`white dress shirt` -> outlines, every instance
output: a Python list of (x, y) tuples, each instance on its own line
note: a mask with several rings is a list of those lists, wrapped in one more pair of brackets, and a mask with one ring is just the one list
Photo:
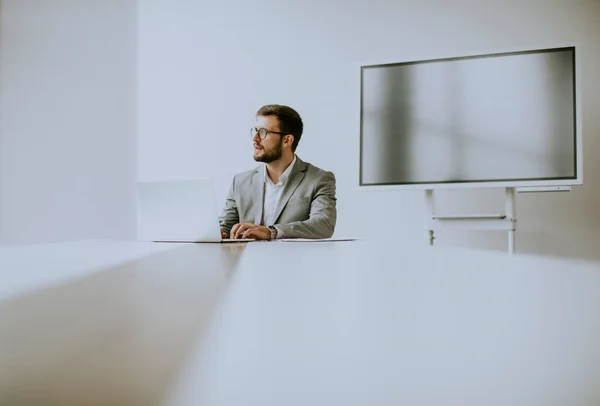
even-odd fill
[[(277, 184), (274, 183), (268, 175), (266, 164), (264, 167), (264, 177), (265, 187), (263, 213), (263, 223), (265, 226), (269, 226), (273, 225), (276, 219), (275, 216), (276, 215), (275, 211), (282, 194), (283, 189), (296, 162), (296, 157), (294, 154), (294, 159), (285, 171), (281, 175)], [(276, 226), (277, 234), (276, 238), (284, 238), (283, 232)]]

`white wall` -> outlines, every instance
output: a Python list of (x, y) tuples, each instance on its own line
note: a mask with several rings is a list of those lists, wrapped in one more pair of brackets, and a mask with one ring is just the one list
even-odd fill
[(136, 111), (136, 0), (2, 0), (0, 14), (0, 243), (13, 244), (94, 238), (127, 239), (135, 235), (135, 208), (134, 204)]
[[(389, 236), (426, 239), (423, 230), (424, 196), (418, 192), (357, 192), (358, 173), (359, 101), (359, 63), (490, 52), (510, 48), (545, 46), (578, 41), (582, 57), (584, 164), (585, 185), (569, 193), (519, 195), (517, 210), (519, 217), (517, 251), (600, 258), (596, 237), (600, 232), (600, 165), (596, 157), (600, 152), (600, 84), (596, 77), (600, 67), (600, 18), (600, 4), (595, 1), (418, 1), (363, 0), (350, 2), (246, 1), (139, 0), (139, 40), (138, 169), (140, 179), (185, 176), (210, 175), (216, 178), (218, 195), (223, 198), (233, 174), (254, 167), (249, 131), (255, 111), (265, 103), (288, 104), (296, 108), (305, 120), (305, 133), (297, 151), (301, 158), (336, 173), (338, 181), (339, 217), (336, 234), (364, 237)], [(503, 191), (499, 190), (447, 191), (437, 195), (441, 210), (503, 211)], [(497, 249), (506, 249), (506, 232), (439, 232), (436, 244)]]

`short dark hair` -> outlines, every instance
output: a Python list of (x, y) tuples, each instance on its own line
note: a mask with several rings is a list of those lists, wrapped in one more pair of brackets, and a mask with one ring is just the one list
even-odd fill
[(296, 110), (288, 106), (273, 104), (267, 105), (260, 108), (256, 114), (256, 116), (276, 116), (279, 123), (279, 131), (287, 134), (291, 134), (295, 137), (292, 146), (292, 151), (295, 151), (301, 138), (303, 131), (303, 122)]

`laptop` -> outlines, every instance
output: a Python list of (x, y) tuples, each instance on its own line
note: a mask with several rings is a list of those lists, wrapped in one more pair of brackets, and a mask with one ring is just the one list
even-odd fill
[(193, 179), (161, 181), (143, 181), (137, 182), (138, 213), (138, 239), (142, 241), (163, 242), (184, 242), (195, 243), (206, 242), (210, 243), (231, 242), (245, 242), (254, 241), (254, 239), (222, 239), (218, 216), (218, 211), (212, 178), (197, 178)]

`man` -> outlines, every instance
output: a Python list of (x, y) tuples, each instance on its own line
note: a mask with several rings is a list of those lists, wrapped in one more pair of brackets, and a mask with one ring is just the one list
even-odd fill
[(287, 106), (277, 105), (265, 105), (257, 112), (255, 126), (251, 130), (254, 147), (254, 161), (265, 163), (252, 170), (234, 176), (220, 220), (221, 231), (224, 238), (253, 238), (259, 240), (267, 240), (283, 238), (328, 238), (333, 235), (337, 219), (336, 196), (336, 179), (332, 172), (325, 171), (301, 160), (295, 153), (303, 131), (303, 121), (295, 110)]

